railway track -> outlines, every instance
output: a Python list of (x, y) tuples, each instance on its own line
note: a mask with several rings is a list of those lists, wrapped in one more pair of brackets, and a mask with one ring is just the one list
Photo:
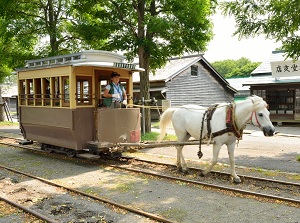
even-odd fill
[[(127, 162), (107, 161), (106, 165), (111, 167), (141, 174), (150, 175), (158, 178), (162, 178), (191, 185), (196, 185), (209, 190), (216, 190), (222, 193), (233, 196), (238, 196), (261, 200), (268, 202), (284, 203), (291, 206), (300, 207), (300, 200), (298, 199), (300, 196), (300, 184), (298, 183), (257, 177), (242, 175), (243, 183), (239, 185), (232, 184), (228, 180), (229, 174), (221, 172), (212, 172), (210, 176), (203, 178), (197, 176), (200, 170), (197, 168), (190, 168), (190, 175), (184, 176), (178, 174), (174, 165), (137, 159), (135, 158)], [(33, 146), (21, 146), (23, 148), (41, 152), (42, 151)], [(5, 144), (9, 146), (19, 146), (12, 138), (10, 143), (6, 142)], [(95, 165), (100, 163), (96, 161), (91, 161)]]
[[(54, 186), (60, 190), (62, 189), (67, 191), (71, 196), (78, 195), (85, 198), (92, 199), (90, 202), (96, 201), (97, 202), (101, 202), (127, 211), (153, 220), (157, 222), (173, 223), (174, 221), (164, 218), (154, 214), (121, 204), (107, 199), (102, 197), (96, 196), (65, 186), (61, 184), (55, 183), (46, 179), (29, 174), (6, 166), (0, 165), (0, 168), (11, 172), (15, 174), (19, 174), (39, 181), (46, 185)], [(40, 219), (51, 223), (62, 222), (62, 217), (56, 216), (52, 218), (29, 208), (14, 201), (10, 199), (0, 196), (0, 200), (1, 200), (11, 205), (32, 215)], [(76, 196), (73, 200), (77, 200)], [(104, 220), (102, 216), (100, 220)], [(39, 186), (44, 187), (42, 184)], [(26, 190), (30, 190), (27, 187)], [(55, 220), (59, 218), (61, 220)], [(100, 222), (106, 222), (105, 220)]]
[(26, 222), (37, 222), (35, 223), (42, 222), (56, 223), (56, 221), (54, 221), (46, 216), (39, 213), (26, 207), (11, 200), (0, 196), (0, 201), (2, 201), (2, 203), (0, 203), (2, 209), (4, 213), (1, 213), (3, 217), (4, 216), (9, 214), (4, 211), (6, 209), (7, 209), (12, 213), (17, 213), (20, 215), (20, 210), (21, 210), (25, 213), (27, 213), (27, 215), (23, 216), (19, 216)]
[[(187, 176), (178, 173), (175, 165), (135, 158), (134, 161), (133, 168), (123, 164), (119, 165), (111, 164), (113, 167), (135, 172), (147, 174), (154, 176), (172, 180), (179, 181), (190, 184), (199, 185), (208, 188), (216, 189), (226, 193), (231, 191), (235, 195), (246, 195), (258, 199), (262, 198), (272, 202), (285, 202), (290, 205), (300, 207), (300, 183), (258, 177), (243, 175), (238, 175), (243, 179), (243, 183), (239, 185), (229, 182), (230, 174), (224, 172), (212, 171), (209, 175), (211, 176), (204, 177), (196, 176), (200, 174), (201, 169), (192, 167), (189, 168), (189, 175)], [(145, 170), (145, 169), (151, 169), (151, 172)], [(145, 164), (151, 165), (147, 168)]]

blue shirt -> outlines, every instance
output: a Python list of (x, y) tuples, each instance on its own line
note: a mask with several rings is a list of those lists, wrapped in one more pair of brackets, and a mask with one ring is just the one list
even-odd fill
[[(112, 83), (114, 90), (114, 94), (118, 94), (120, 95), (120, 99), (116, 98), (113, 97), (112, 99), (113, 103), (115, 101), (121, 101), (122, 103), (123, 99), (123, 93), (125, 94), (125, 89), (123, 88), (121, 88), (120, 84), (115, 85), (115, 83)], [(109, 85), (108, 85), (104, 88), (107, 89), (109, 91), (111, 87), (110, 83)], [(122, 93), (122, 89), (124, 89), (124, 93), (123, 91)]]

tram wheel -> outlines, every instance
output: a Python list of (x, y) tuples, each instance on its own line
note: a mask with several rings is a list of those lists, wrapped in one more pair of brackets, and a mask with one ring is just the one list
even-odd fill
[(66, 152), (67, 156), (72, 158), (76, 156), (76, 151), (74, 150), (69, 150)]
[(45, 147), (45, 151), (49, 153), (50, 153), (54, 152), (53, 149), (52, 149), (49, 147)]
[(50, 145), (44, 144), (44, 142), (41, 146), (41, 150), (43, 150), (49, 153), (52, 153), (53, 151), (53, 150)]

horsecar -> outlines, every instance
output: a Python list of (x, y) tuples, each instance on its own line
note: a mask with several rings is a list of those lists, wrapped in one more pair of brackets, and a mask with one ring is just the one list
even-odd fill
[(139, 108), (130, 107), (118, 109), (109, 109), (102, 106), (103, 97), (102, 93), (105, 87), (110, 81), (110, 73), (117, 72), (121, 75), (120, 82), (124, 87), (128, 95), (128, 104), (132, 104), (133, 87), (132, 78), (133, 72), (140, 72), (144, 70), (133, 64), (124, 63), (125, 57), (115, 53), (104, 51), (84, 51), (79, 53), (26, 61), (26, 66), (17, 70), (18, 82), (18, 107), (20, 127), (26, 141), (36, 141), (40, 143), (43, 150), (61, 152), (65, 153), (70, 156), (81, 155), (98, 155), (101, 153), (113, 155), (122, 153), (122, 149), (116, 145), (123, 142), (132, 143), (140, 141), (140, 112)]

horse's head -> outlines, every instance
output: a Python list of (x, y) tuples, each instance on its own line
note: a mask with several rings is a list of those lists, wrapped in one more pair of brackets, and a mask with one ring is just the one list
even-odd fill
[(275, 129), (271, 121), (270, 120), (270, 113), (267, 108), (268, 106), (266, 102), (260, 97), (256, 96), (251, 96), (250, 99), (252, 100), (253, 106), (253, 110), (251, 116), (251, 122), (262, 130), (265, 136), (273, 136)]

